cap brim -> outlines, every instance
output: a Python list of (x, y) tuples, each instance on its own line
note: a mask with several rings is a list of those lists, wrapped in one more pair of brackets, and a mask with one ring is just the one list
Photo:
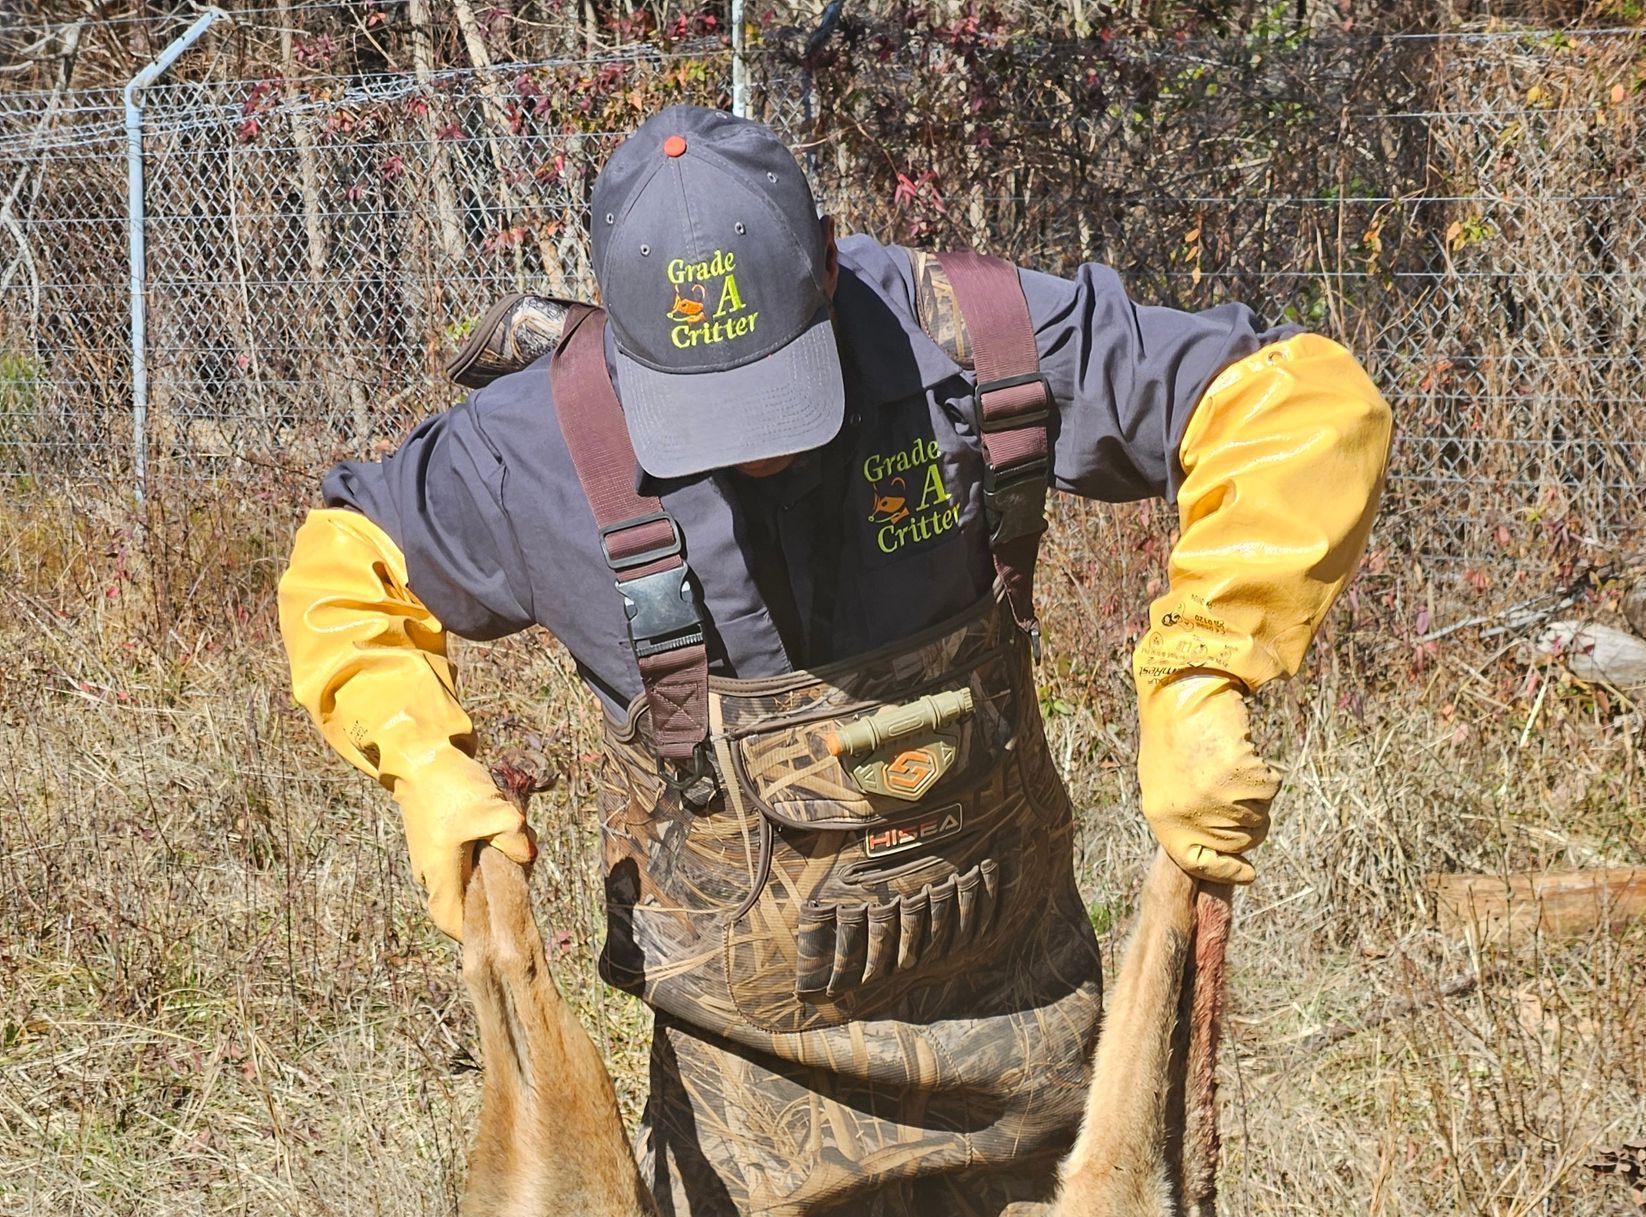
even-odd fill
[(655, 477), (673, 478), (807, 451), (829, 442), (838, 432), (844, 415), (844, 390), (839, 354), (828, 310), (824, 307), (798, 337), (775, 352), (740, 367), (699, 373), (663, 373), (637, 363), (617, 348), (617, 379), (626, 420), (640, 466)]

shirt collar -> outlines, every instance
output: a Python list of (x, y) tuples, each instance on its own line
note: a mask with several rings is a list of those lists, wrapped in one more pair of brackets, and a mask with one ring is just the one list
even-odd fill
[(834, 298), (837, 338), (841, 356), (848, 413), (918, 394), (960, 373), (962, 369), (922, 329), (915, 318), (909, 281), (890, 250), (869, 244), (860, 258), (851, 240), (840, 247), (840, 275)]

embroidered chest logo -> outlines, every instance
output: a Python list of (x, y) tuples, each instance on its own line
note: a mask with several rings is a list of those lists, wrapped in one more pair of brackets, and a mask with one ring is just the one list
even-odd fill
[(667, 263), (666, 272), (672, 291), (672, 302), (665, 315), (674, 325), (669, 333), (672, 344), (682, 350), (748, 337), (755, 333), (759, 312), (750, 309), (742, 297), (736, 277), (735, 251), (716, 250), (709, 258), (693, 261), (676, 258)]
[(886, 454), (871, 454), (865, 458), (860, 471), (870, 495), (869, 523), (879, 526), (874, 531), (875, 544), (881, 553), (890, 554), (928, 542), (959, 526), (960, 506), (944, 481), (936, 439), (917, 438), (905, 448)]

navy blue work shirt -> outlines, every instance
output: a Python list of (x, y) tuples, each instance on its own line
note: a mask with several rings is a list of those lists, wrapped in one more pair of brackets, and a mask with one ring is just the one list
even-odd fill
[[(991, 591), (994, 574), (983, 517), (981, 453), (970, 415), (974, 377), (921, 329), (909, 252), (858, 235), (840, 240), (836, 322), (846, 393), (846, 421), (836, 438), (770, 478), (754, 479), (727, 469), (675, 480), (641, 479), (679, 523), (707, 622), (711, 671), (729, 676), (762, 678), (849, 657), (902, 639), (964, 610)], [(322, 486), (326, 505), (358, 509), (386, 532), (405, 553), (411, 589), (452, 633), (487, 640), (540, 624), (567, 646), (582, 676), (614, 714), (642, 692), (620, 596), (599, 548), (596, 526), (556, 420), (547, 356), (422, 423), (396, 451), (377, 463), (347, 462), (333, 469)], [(1112, 269), (1086, 263), (1069, 280), (1020, 269), (1042, 365), (1054, 393), (1050, 484), (1063, 491), (1107, 502), (1176, 495), (1178, 446), (1194, 406), (1220, 370), (1294, 330), (1262, 330), (1249, 310), (1235, 303), (1196, 313), (1133, 304)]]

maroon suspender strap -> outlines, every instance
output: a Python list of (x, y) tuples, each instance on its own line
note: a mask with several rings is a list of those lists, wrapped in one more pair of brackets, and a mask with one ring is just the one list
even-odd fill
[(677, 762), (693, 762), (687, 781), (704, 776), (705, 764), (700, 748), (708, 734), (708, 668), (703, 626), (690, 586), (680, 530), (658, 499), (635, 490), (637, 463), (616, 393), (611, 383), (604, 352), (605, 314), (599, 310), (573, 305), (550, 368), (556, 415), (580, 482), (593, 511), (605, 557), (624, 600), (630, 637), (651, 710), (655, 744), (661, 757)]
[(976, 383), (972, 421), (980, 437), (985, 467), (984, 504), (995, 566), (1016, 624), (1028, 635), (1037, 659), (1040, 651), (1039, 626), (1034, 606), (1034, 574), (1041, 534), (1046, 530), (1045, 501), (1049, 467), (1048, 422), (1053, 401), (1049, 385), (1040, 371), (1032, 321), (1015, 266), (1005, 261), (971, 252), (941, 254), (939, 260), (950, 281), (973, 348)]

